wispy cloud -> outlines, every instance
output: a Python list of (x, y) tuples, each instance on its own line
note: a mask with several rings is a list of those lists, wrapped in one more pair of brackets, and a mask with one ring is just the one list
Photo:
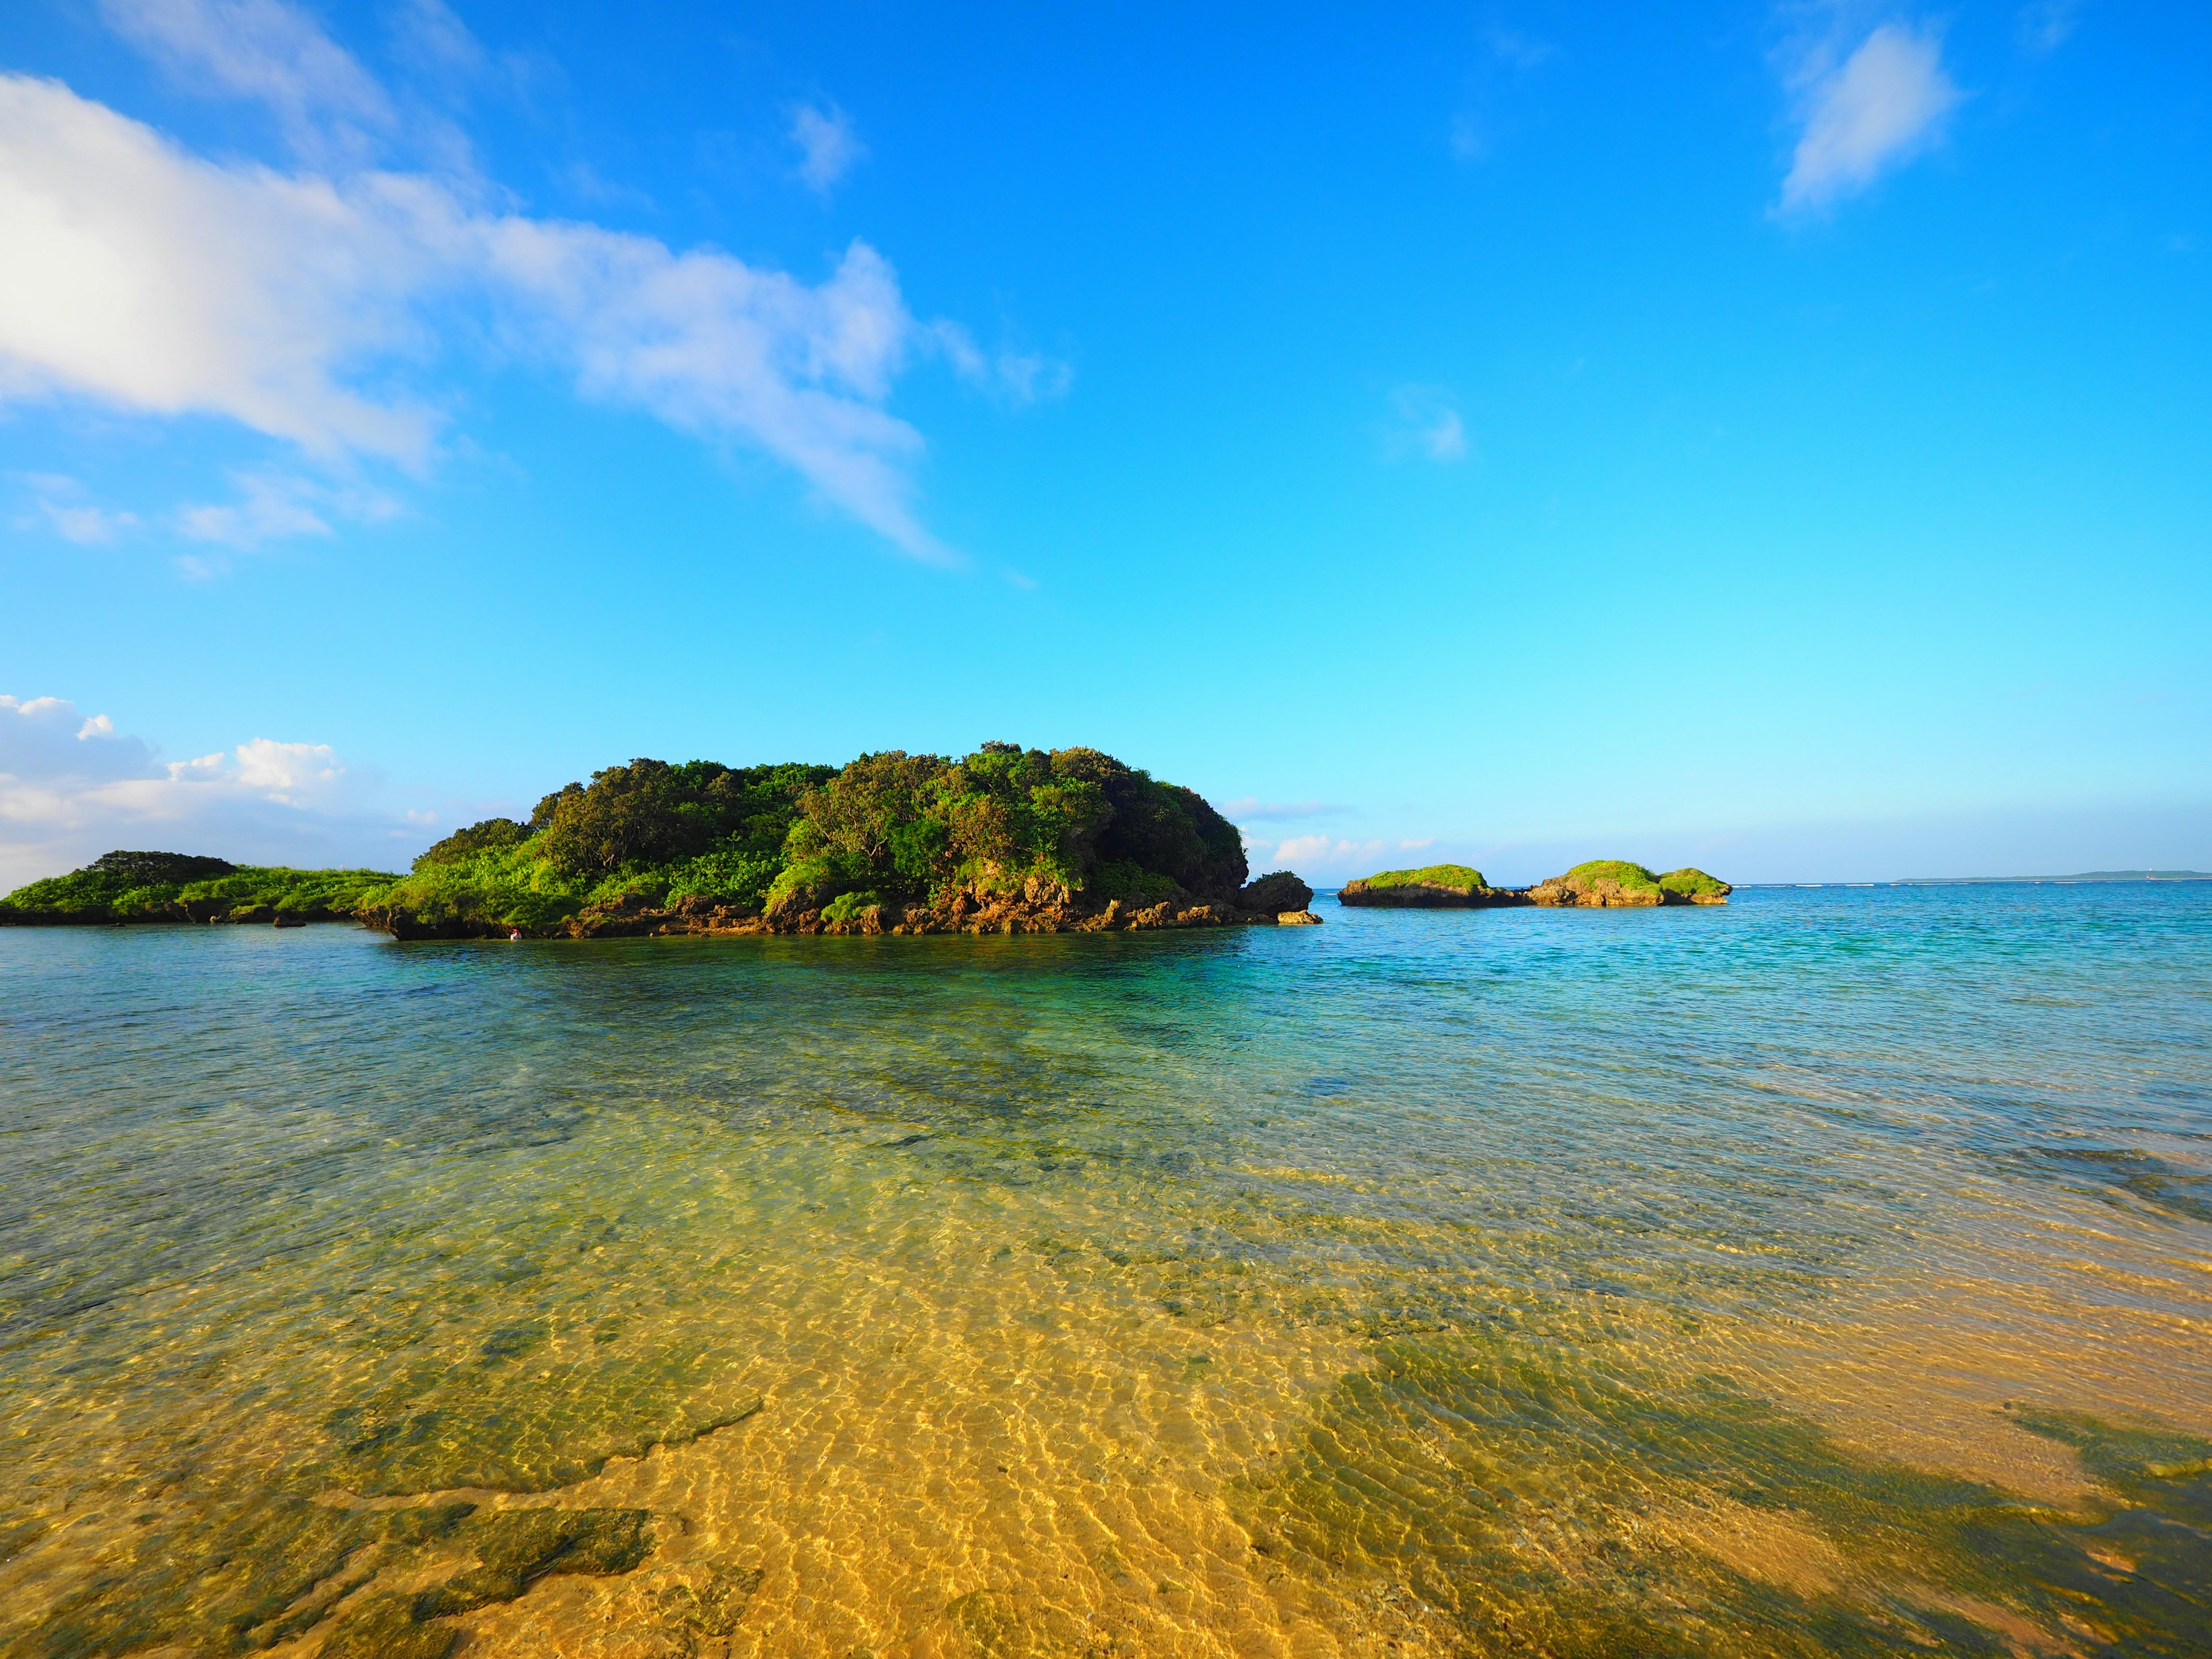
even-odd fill
[(1936, 143), (1960, 94), (1942, 65), (1941, 41), (1935, 31), (1890, 22), (1874, 28), (1845, 56), (1828, 40), (1801, 45), (1787, 73), (1802, 126), (1781, 192), (1779, 209), (1786, 214), (1816, 210), (1869, 187), (1884, 174)]
[(797, 174), (812, 190), (826, 193), (868, 154), (866, 145), (859, 139), (847, 114), (835, 104), (809, 104), (799, 105), (793, 112), (790, 136), (802, 154)]
[(1384, 434), (1384, 453), (1392, 460), (1413, 456), (1443, 465), (1462, 459), (1468, 450), (1467, 434), (1454, 397), (1446, 388), (1410, 384), (1395, 389), (1389, 395), (1391, 416)]
[(328, 161), (367, 149), (373, 136), (390, 131), (396, 118), (392, 102), (381, 85), (302, 11), (279, 0), (100, 0), (101, 14), (112, 29), (172, 70), (181, 85), (209, 94), (243, 98), (264, 104), (275, 114), (295, 151)]
[(397, 54), (418, 69), (448, 76), (471, 76), (481, 71), (488, 60), (483, 46), (444, 0), (400, 0), (386, 15)]
[(136, 513), (105, 508), (88, 500), (88, 493), (77, 479), (62, 475), (39, 473), (11, 473), (11, 480), (27, 488), (31, 494), (36, 515), (15, 520), (18, 528), (32, 528), (42, 519), (49, 529), (70, 542), (87, 546), (112, 544), (140, 522)]
[[(265, 471), (231, 475), (237, 495), (231, 502), (185, 504), (173, 515), (177, 531), (190, 539), (246, 550), (275, 540), (305, 536), (326, 536), (333, 534), (331, 516), (362, 522), (379, 522), (398, 515), (399, 505), (386, 494), (359, 487), (338, 487), (309, 477)], [(205, 566), (187, 574), (208, 574)]]
[(1072, 366), (1048, 355), (1004, 348), (988, 353), (979, 347), (969, 331), (957, 324), (942, 319), (927, 326), (927, 338), (958, 374), (1014, 404), (1026, 404), (1064, 396), (1073, 380)]
[[(1480, 28), (1477, 35), (1485, 50), (1470, 70), (1470, 80), (1497, 91), (1501, 70), (1526, 76), (1546, 63), (1556, 51), (1553, 44), (1495, 21)], [(1492, 144), (1493, 122), (1474, 106), (1457, 110), (1449, 122), (1448, 143), (1453, 159), (1468, 165), (1488, 156)], [(1490, 99), (1476, 99), (1486, 105)]]

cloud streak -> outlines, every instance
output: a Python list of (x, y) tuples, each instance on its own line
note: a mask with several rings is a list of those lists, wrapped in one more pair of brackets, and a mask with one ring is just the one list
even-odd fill
[(1781, 190), (1779, 210), (1786, 214), (1816, 210), (1871, 186), (1878, 179), (1936, 143), (1960, 94), (1942, 68), (1937, 34), (1897, 23), (1878, 26), (1840, 63), (1826, 46), (1807, 53), (1793, 74), (1802, 128)]

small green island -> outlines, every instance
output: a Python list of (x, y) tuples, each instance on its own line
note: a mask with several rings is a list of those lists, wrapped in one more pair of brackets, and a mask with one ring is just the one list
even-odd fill
[(1383, 872), (1345, 884), (1337, 895), (1340, 903), (1351, 907), (1466, 908), (1520, 906), (1601, 908), (1651, 908), (1663, 906), (1725, 904), (1733, 888), (1705, 872), (1686, 867), (1660, 875), (1638, 864), (1624, 860), (1593, 860), (1528, 888), (1492, 887), (1478, 869), (1448, 863), (1409, 870)]
[(1316, 925), (1310, 886), (1286, 870), (1250, 879), (1238, 830), (1197, 794), (1088, 747), (1046, 751), (992, 742), (960, 759), (894, 750), (865, 755), (840, 768), (796, 763), (744, 768), (637, 758), (545, 795), (526, 821), (494, 817), (432, 845), (404, 873), (241, 866), (215, 857), (115, 851), (68, 875), (32, 883), (0, 900), (0, 925), (358, 921), (404, 939), (726, 933), (1049, 933), (1255, 925)]

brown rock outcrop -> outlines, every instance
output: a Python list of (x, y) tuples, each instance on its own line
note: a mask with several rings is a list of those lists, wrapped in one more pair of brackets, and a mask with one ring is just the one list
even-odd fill
[[(972, 885), (940, 895), (934, 905), (872, 905), (841, 918), (827, 914), (830, 906), (783, 906), (765, 914), (755, 908), (690, 897), (656, 908), (638, 894), (592, 908), (553, 927), (523, 930), (542, 937), (603, 938), (704, 934), (901, 935), (962, 933), (978, 934), (1158, 930), (1233, 926), (1317, 926), (1322, 919), (1303, 908), (1251, 908), (1184, 894), (1149, 902), (1116, 898), (1104, 901), (1032, 878), (1019, 891), (1004, 892)], [(395, 908), (362, 915), (362, 921), (404, 939), (505, 936), (507, 924), (447, 920), (428, 921)]]
[(1255, 911), (1305, 912), (1312, 901), (1313, 890), (1293, 872), (1283, 870), (1263, 875), (1248, 884), (1236, 895), (1236, 904), (1238, 908)]
[(1664, 902), (1660, 892), (1626, 889), (1617, 880), (1605, 877), (1586, 881), (1571, 875), (1551, 878), (1526, 890), (1525, 902), (1537, 906), (1594, 908), (1656, 908)]

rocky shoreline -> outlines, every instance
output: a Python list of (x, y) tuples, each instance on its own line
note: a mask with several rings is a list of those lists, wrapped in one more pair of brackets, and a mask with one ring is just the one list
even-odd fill
[(1117, 898), (1103, 901), (1032, 876), (1018, 893), (996, 892), (973, 884), (943, 896), (934, 905), (871, 906), (843, 918), (796, 906), (756, 908), (690, 896), (660, 907), (633, 895), (596, 907), (550, 927), (517, 929), (465, 916), (428, 918), (398, 907), (363, 911), (361, 921), (403, 939), (512, 936), (586, 939), (721, 934), (821, 936), (1091, 933), (1249, 926), (1314, 926), (1322, 920), (1308, 908), (1312, 896), (1305, 884), (1277, 874), (1249, 884), (1231, 902), (1206, 901), (1185, 893), (1149, 903)]

